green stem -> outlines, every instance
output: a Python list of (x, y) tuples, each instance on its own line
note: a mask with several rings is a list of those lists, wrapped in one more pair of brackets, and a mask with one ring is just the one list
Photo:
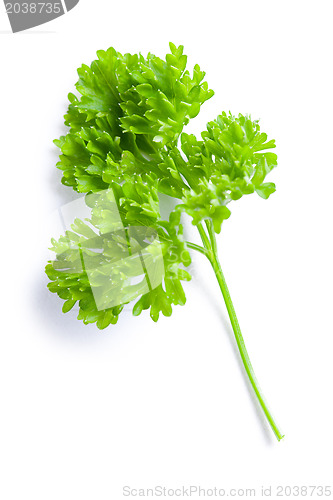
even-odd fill
[(195, 250), (201, 253), (207, 257), (208, 259), (209, 255), (209, 254), (205, 247), (201, 247), (201, 246), (191, 242), (186, 241), (186, 246), (187, 244), (188, 248)]
[(221, 266), (218, 257), (217, 250), (217, 246), (214, 229), (211, 221), (206, 221), (206, 224), (210, 238), (209, 239), (203, 227), (199, 223), (198, 229), (204, 245), (208, 252), (207, 256), (213, 268), (225, 302), (237, 344), (246, 372), (263, 411), (276, 437), (280, 441), (284, 436), (279, 429), (270, 411), (260, 387), (251, 363), (244, 341), (233, 304)]
[(205, 248), (207, 249), (209, 255), (212, 251), (212, 249), (210, 241), (204, 229), (201, 224), (200, 222), (197, 226), (199, 233)]

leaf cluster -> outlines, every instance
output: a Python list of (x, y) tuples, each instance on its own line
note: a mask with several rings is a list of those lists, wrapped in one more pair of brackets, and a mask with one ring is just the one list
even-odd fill
[[(230, 216), (229, 202), (254, 192), (266, 199), (275, 189), (274, 184), (265, 182), (265, 177), (277, 164), (276, 154), (266, 151), (276, 146), (260, 129), (258, 122), (247, 116), (222, 113), (202, 132), (200, 140), (183, 132), (184, 126), (199, 113), (202, 104), (214, 94), (204, 79), (205, 75), (197, 64), (191, 73), (186, 68), (187, 58), (183, 53), (183, 47), (170, 43), (170, 52), (162, 59), (150, 53), (145, 57), (140, 54), (121, 54), (112, 48), (97, 53), (98, 58), (90, 66), (84, 65), (78, 70), (77, 95), (69, 94), (69, 106), (64, 122), (69, 128), (68, 133), (55, 142), (62, 152), (57, 167), (63, 171), (62, 183), (80, 193), (86, 193), (86, 204), (91, 206), (91, 218), (84, 221), (77, 219), (58, 241), (52, 240), (55, 259), (47, 264), (46, 272), (50, 280), (49, 289), (65, 301), (62, 311), (67, 312), (78, 302), (80, 319), (87, 323), (96, 322), (100, 329), (116, 322), (125, 305), (136, 298), (132, 313), (136, 315), (149, 308), (152, 320), (157, 321), (160, 313), (169, 316), (172, 312), (172, 305), (184, 305), (186, 300), (182, 282), (192, 278), (185, 269), (191, 262), (188, 245), (183, 236), (181, 213), (185, 212), (196, 226), (206, 219), (212, 220), (216, 233), (220, 232), (222, 222)], [(163, 278), (154, 284), (145, 267), (139, 272), (134, 255), (140, 245), (140, 260), (151, 251), (142, 242), (148, 235), (154, 234), (163, 259)], [(167, 220), (163, 220), (160, 213), (160, 195), (165, 195), (177, 200), (177, 207), (171, 210)], [(103, 308), (96, 306), (96, 293), (105, 298), (112, 296), (117, 303)], [(124, 262), (129, 256), (131, 263), (130, 269), (123, 268)], [(135, 235), (131, 235), (131, 228), (142, 228)], [(108, 272), (110, 284), (104, 280)]]

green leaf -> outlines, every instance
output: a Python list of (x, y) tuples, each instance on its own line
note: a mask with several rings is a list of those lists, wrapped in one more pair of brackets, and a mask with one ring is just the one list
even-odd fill
[(77, 301), (72, 299), (68, 299), (64, 304), (62, 308), (63, 313), (69, 312), (74, 306), (75, 305)]
[(263, 183), (257, 188), (256, 189), (257, 194), (264, 199), (268, 199), (270, 195), (276, 191), (276, 187), (274, 183)]

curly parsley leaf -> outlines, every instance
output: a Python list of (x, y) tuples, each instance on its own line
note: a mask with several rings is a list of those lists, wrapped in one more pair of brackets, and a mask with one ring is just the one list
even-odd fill
[[(173, 305), (185, 303), (185, 296), (181, 281), (190, 279), (190, 274), (184, 270), (190, 263), (189, 245), (184, 241), (180, 214), (185, 212), (196, 226), (211, 219), (215, 232), (220, 233), (222, 222), (230, 217), (229, 203), (255, 191), (264, 199), (276, 190), (274, 184), (264, 182), (266, 176), (276, 164), (276, 155), (266, 150), (275, 147), (274, 141), (267, 141), (267, 135), (260, 132), (259, 122), (241, 114), (237, 117), (223, 112), (215, 121), (209, 122), (200, 140), (183, 132), (183, 128), (200, 110), (201, 105), (214, 94), (204, 80), (205, 73), (196, 65), (191, 74), (186, 68), (187, 58), (183, 53), (183, 47), (170, 43), (170, 52), (164, 60), (150, 53), (145, 58), (141, 55), (121, 54), (112, 48), (97, 53), (98, 58), (89, 66), (83, 65), (78, 69), (79, 79), (76, 85), (79, 97), (69, 93), (70, 104), (64, 120), (70, 131), (54, 143), (62, 150), (58, 166), (63, 172), (63, 183), (81, 193), (87, 193), (91, 203), (91, 193), (112, 192), (111, 201), (101, 197), (92, 211), (90, 226), (77, 219), (71, 229), (53, 247), (57, 256), (55, 261), (48, 264), (47, 272), (51, 281), (50, 289), (66, 300), (64, 312), (71, 310), (79, 299), (79, 318), (86, 322), (96, 322), (98, 327), (103, 328), (118, 319), (119, 313), (138, 287), (132, 289), (132, 294), (113, 290), (119, 303), (116, 307), (108, 308), (106, 317), (96, 308), (94, 292), (93, 273), (82, 267), (78, 275), (64, 268), (60, 272), (57, 266), (67, 260), (81, 263), (89, 249), (82, 247), (82, 238), (96, 242), (100, 237), (98, 258), (94, 261), (94, 267), (111, 264), (120, 258), (118, 247), (110, 245), (103, 235), (120, 232), (114, 223), (119, 212), (122, 232), (134, 227), (148, 228), (156, 233), (163, 256), (163, 278), (159, 284), (143, 293), (132, 309), (135, 315), (148, 308), (152, 318), (157, 321), (160, 312), (170, 316)], [(159, 208), (159, 192), (179, 201), (175, 209), (170, 211), (169, 220), (162, 220)], [(71, 248), (74, 238), (81, 247)], [(122, 269), (123, 282), (127, 283), (126, 271)]]

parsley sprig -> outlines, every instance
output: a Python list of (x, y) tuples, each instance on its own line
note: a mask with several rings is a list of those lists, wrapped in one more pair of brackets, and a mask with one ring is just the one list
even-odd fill
[[(266, 200), (275, 190), (275, 184), (265, 181), (267, 175), (277, 164), (277, 156), (270, 151), (276, 145), (260, 129), (259, 122), (246, 115), (233, 116), (224, 112), (208, 124), (200, 139), (182, 130), (199, 112), (202, 104), (215, 94), (204, 79), (205, 74), (197, 64), (191, 73), (186, 68), (187, 60), (182, 47), (170, 43), (170, 52), (162, 59), (150, 53), (145, 57), (141, 54), (121, 54), (112, 48), (97, 53), (98, 59), (78, 69), (77, 95), (69, 94), (70, 103), (65, 119), (69, 132), (54, 143), (62, 150), (57, 166), (63, 172), (62, 183), (85, 195), (86, 204), (91, 208), (91, 217), (82, 221), (78, 217), (58, 240), (52, 239), (52, 249), (57, 256), (45, 268), (50, 281), (48, 288), (64, 300), (63, 311), (68, 312), (78, 302), (80, 319), (86, 324), (95, 322), (100, 330), (116, 322), (125, 305), (133, 303), (133, 314), (138, 315), (144, 310), (149, 310), (152, 320), (157, 321), (160, 314), (171, 316), (173, 305), (185, 305), (186, 299), (182, 283), (192, 277), (187, 270), (191, 262), (190, 250), (199, 251), (211, 263), (224, 299), (244, 366), (259, 402), (278, 440), (283, 437), (270, 412), (260, 389), (249, 358), (218, 256), (216, 233), (220, 233), (223, 221), (230, 217), (229, 203), (254, 192)], [(184, 240), (181, 214), (187, 214), (198, 231), (203, 245)], [(160, 215), (160, 195), (166, 195), (177, 202), (166, 221)], [(159, 280), (149, 269), (158, 268), (161, 276), (161, 261), (163, 265), (163, 277)]]

